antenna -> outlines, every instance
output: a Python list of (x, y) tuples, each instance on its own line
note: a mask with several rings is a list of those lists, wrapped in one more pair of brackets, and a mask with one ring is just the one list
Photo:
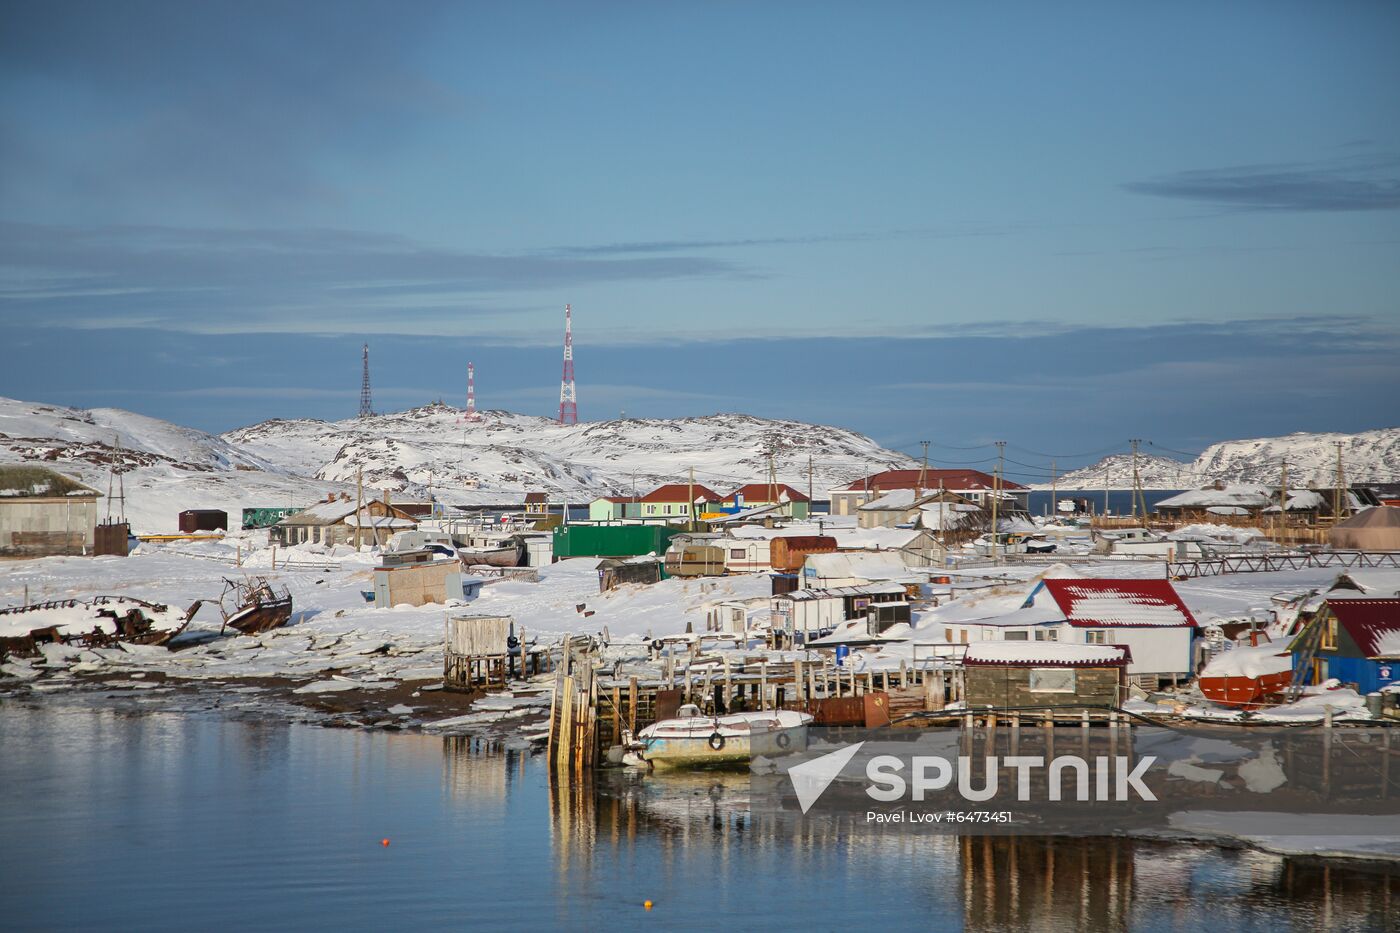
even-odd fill
[(462, 421), (475, 423), (482, 421), (482, 416), (476, 412), (476, 407), (474, 381), (474, 364), (470, 362), (467, 365), (467, 394), (466, 409)]
[(367, 418), (373, 415), (370, 381), (368, 347), (367, 343), (363, 345), (362, 356), (362, 382), (359, 413), (359, 418)]
[(564, 343), (563, 368), (562, 372), (558, 421), (561, 424), (571, 425), (577, 423), (576, 391), (574, 374), (573, 357), (571, 305), (566, 304), (565, 314), (566, 320)]

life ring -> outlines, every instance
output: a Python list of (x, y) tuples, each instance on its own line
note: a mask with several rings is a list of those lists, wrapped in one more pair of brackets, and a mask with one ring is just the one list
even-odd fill
[(722, 751), (726, 743), (725, 737), (718, 732), (713, 732), (708, 739), (708, 744), (711, 749), (715, 751)]
[(780, 732), (775, 738), (775, 743), (779, 749), (786, 749), (790, 747), (792, 739), (790, 734), (786, 732)]
[(664, 642), (660, 639), (654, 639), (651, 644), (652, 649), (659, 652), (664, 648)]

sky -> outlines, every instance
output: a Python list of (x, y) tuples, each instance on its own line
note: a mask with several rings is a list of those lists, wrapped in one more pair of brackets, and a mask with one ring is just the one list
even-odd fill
[(1106, 449), (1137, 436), (1188, 454), (1223, 438), (1400, 425), (1400, 5), (1392, 2), (968, 3), (445, 3), (0, 0), (0, 346), (0, 395), (84, 407), (119, 406), (216, 432), (271, 417), (350, 417), (358, 406), (361, 344), (369, 342), (377, 409), (464, 398), (466, 361), (476, 363), (480, 406), (552, 415), (557, 408), (564, 303), (574, 307), (579, 410), (582, 419), (743, 412), (853, 427), (898, 450), (932, 440), (936, 457), (1001, 438), (1054, 454)]

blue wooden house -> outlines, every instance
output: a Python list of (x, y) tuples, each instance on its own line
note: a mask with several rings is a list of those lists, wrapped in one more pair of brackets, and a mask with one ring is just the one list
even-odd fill
[(1345, 685), (1352, 685), (1363, 695), (1400, 682), (1400, 598), (1379, 599), (1328, 599), (1319, 610), (1312, 624), (1321, 627), (1317, 648), (1310, 659), (1299, 649), (1306, 639), (1300, 635), (1293, 645), (1295, 670), (1298, 664), (1308, 664), (1308, 682), (1315, 685), (1333, 677)]

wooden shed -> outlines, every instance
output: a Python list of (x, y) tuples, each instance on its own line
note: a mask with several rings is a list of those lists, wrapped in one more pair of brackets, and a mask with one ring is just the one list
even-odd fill
[(1126, 685), (1126, 668), (1132, 656), (1126, 646), (1044, 642), (984, 641), (970, 644), (963, 659), (965, 702), (969, 708), (1116, 707), (1121, 703)]
[(599, 576), (599, 592), (606, 592), (625, 584), (653, 584), (661, 581), (664, 577), (662, 560), (651, 557), (638, 557), (622, 559), (605, 559), (596, 566)]
[(773, 570), (783, 573), (796, 573), (802, 569), (808, 555), (820, 553), (833, 553), (839, 548), (836, 538), (829, 536), (786, 536), (773, 538), (770, 544), (770, 563)]
[(179, 513), (178, 523), (180, 532), (187, 534), (205, 531), (226, 531), (228, 527), (228, 515), (226, 511), (215, 509), (189, 509)]

